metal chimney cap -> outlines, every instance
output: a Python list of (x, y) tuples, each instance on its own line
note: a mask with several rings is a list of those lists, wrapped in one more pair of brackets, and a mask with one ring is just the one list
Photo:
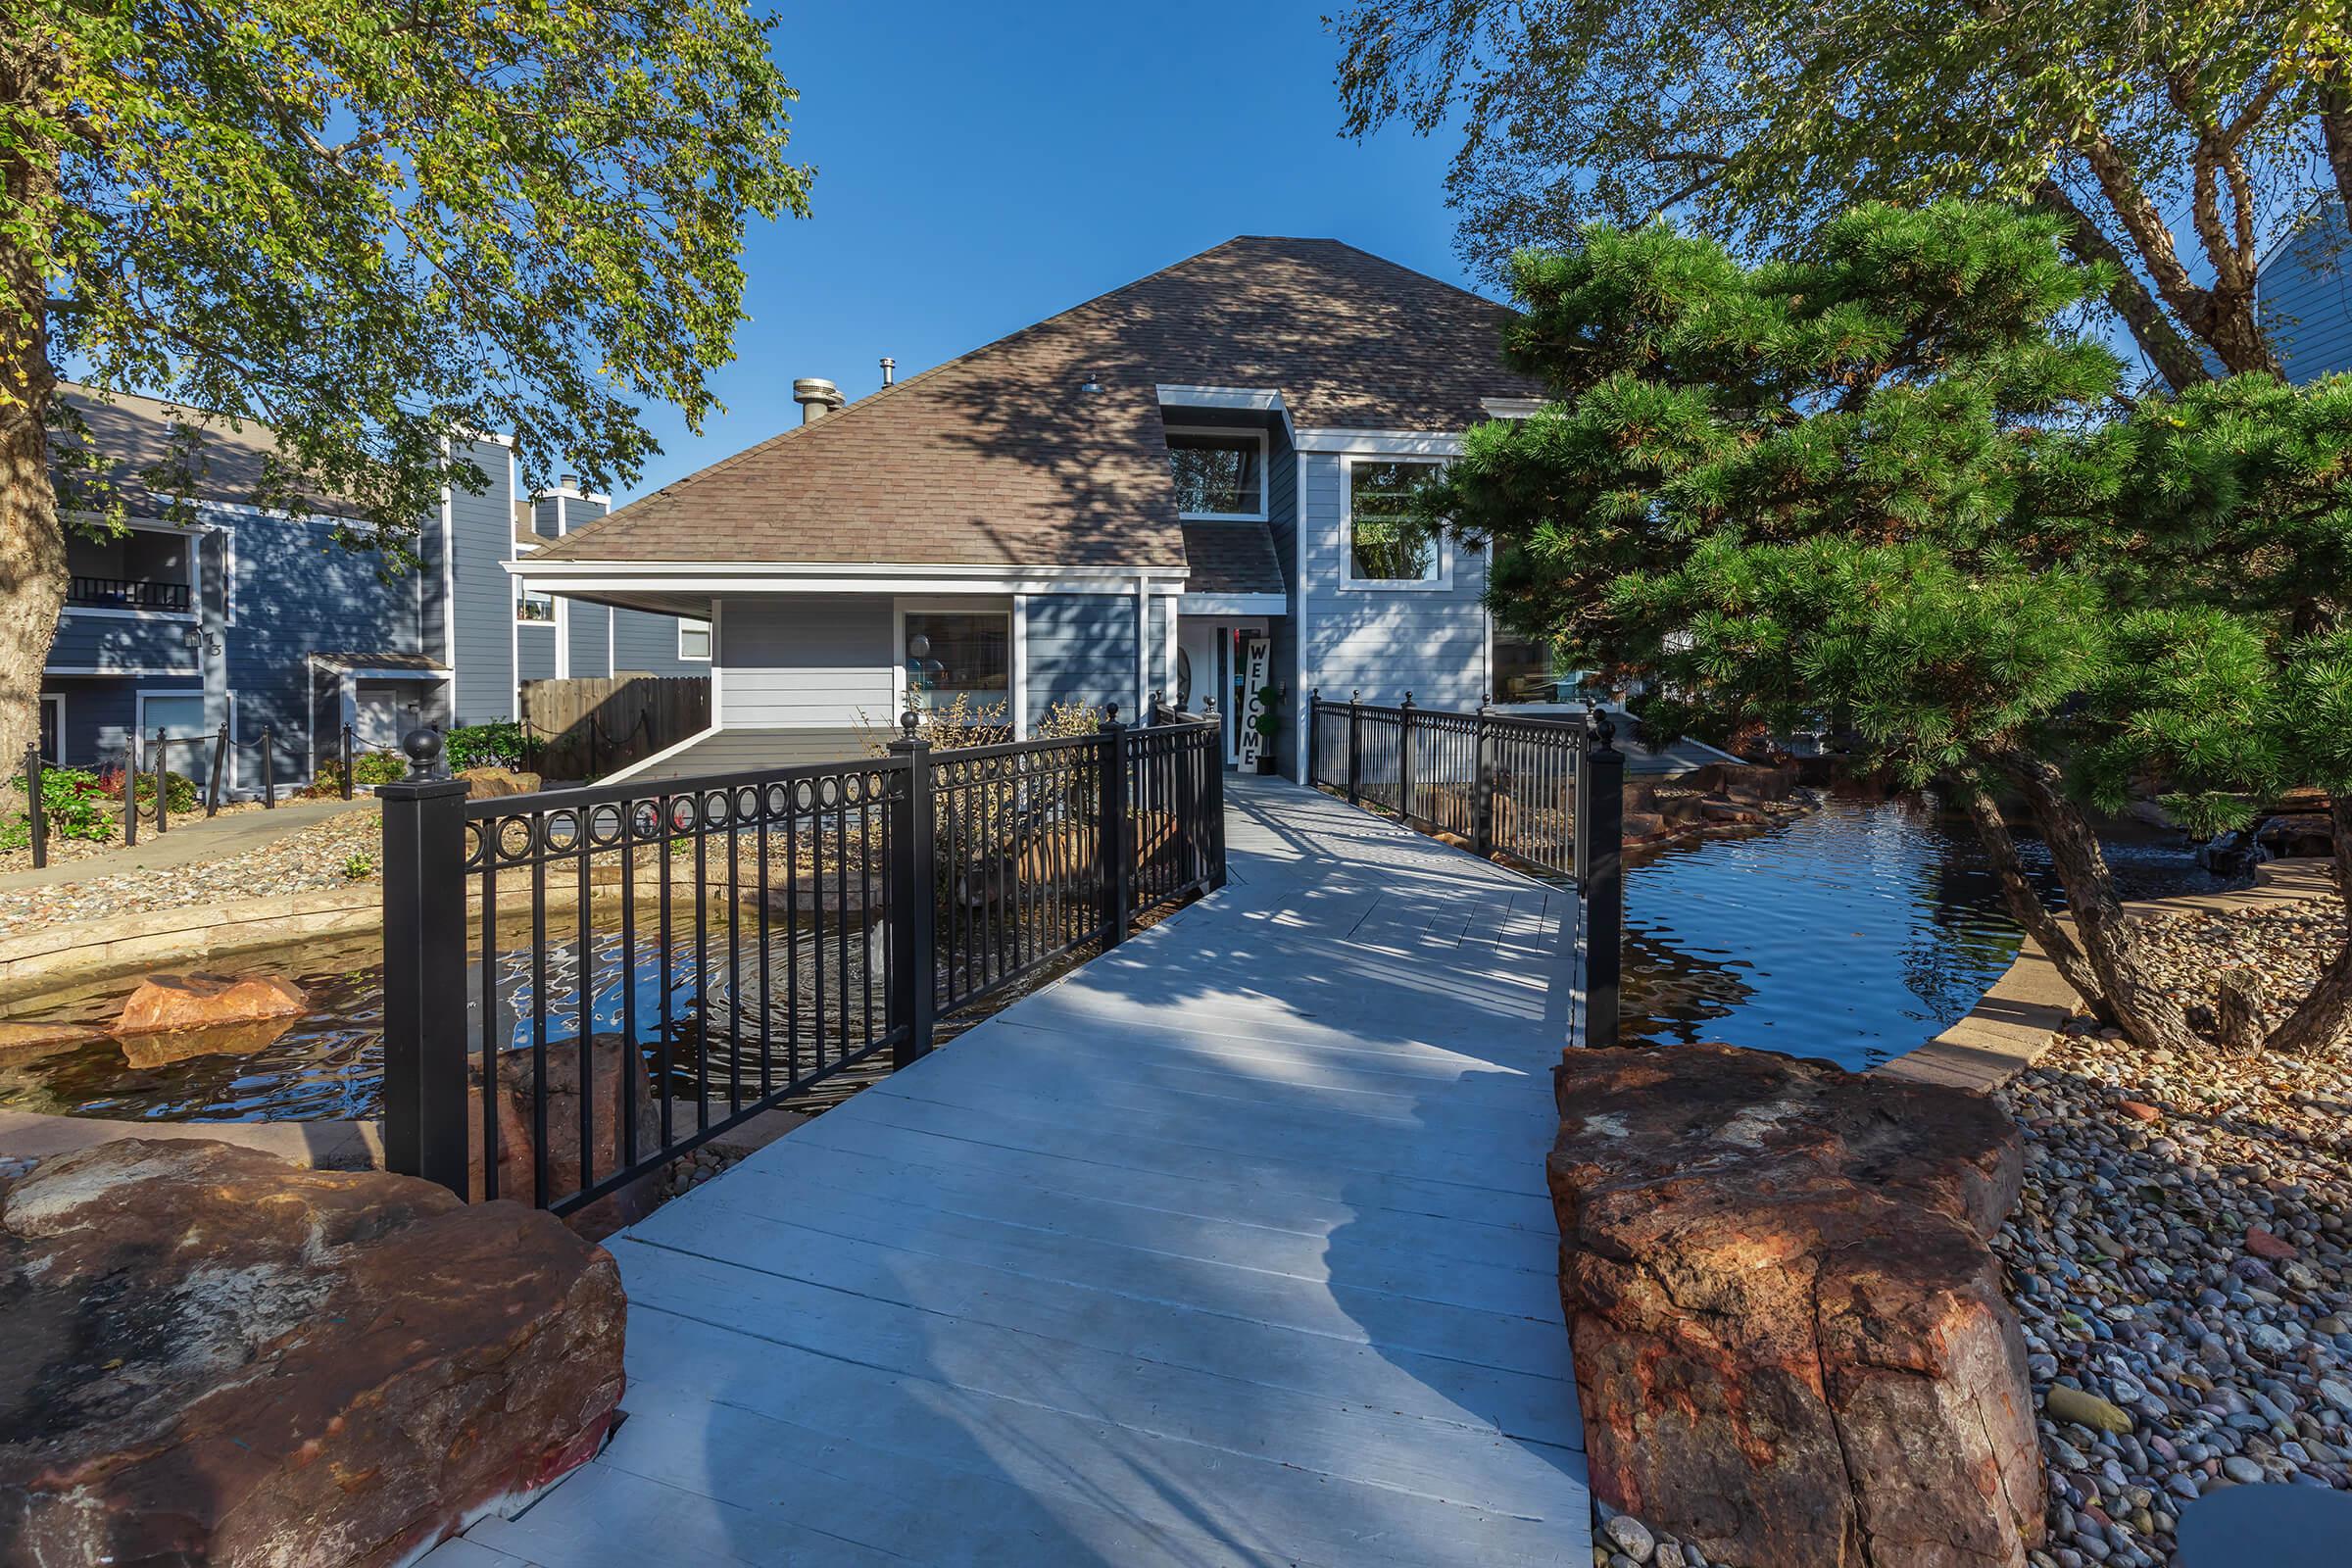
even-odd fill
[(845, 406), (846, 400), (833, 380), (820, 377), (801, 377), (793, 381), (793, 399), (802, 406), (804, 423), (810, 422)]
[(895, 384), (895, 373), (896, 362), (894, 357), (884, 356), (879, 361), (882, 377), (882, 383), (885, 387)]

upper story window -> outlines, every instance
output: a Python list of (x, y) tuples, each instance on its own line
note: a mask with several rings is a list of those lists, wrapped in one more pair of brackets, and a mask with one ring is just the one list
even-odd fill
[(1356, 458), (1348, 465), (1347, 577), (1352, 584), (1381, 586), (1443, 585), (1446, 565), (1442, 538), (1411, 514), (1415, 494), (1439, 475), (1442, 466), (1434, 462)]
[(192, 612), (195, 602), (195, 538), (179, 529), (130, 526), (105, 539), (68, 538), (69, 586), (68, 607), (127, 612)]
[(1245, 430), (1171, 429), (1168, 433), (1169, 460), (1182, 517), (1234, 517), (1263, 520), (1267, 514), (1264, 433)]

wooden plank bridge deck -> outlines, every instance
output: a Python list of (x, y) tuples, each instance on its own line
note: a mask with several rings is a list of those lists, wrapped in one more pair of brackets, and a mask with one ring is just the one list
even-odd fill
[(612, 1240), (629, 1295), (627, 1420), (605, 1453), (514, 1519), (489, 1518), (428, 1558), (433, 1568), (651, 1564), (1558, 1565), (1591, 1561), (1584, 1462), (1542, 1165), (1552, 1128), (1548, 1071), (1565, 1038), (1573, 898), (1279, 780), (1235, 779), (1228, 788), (1231, 885), (967, 1032)]

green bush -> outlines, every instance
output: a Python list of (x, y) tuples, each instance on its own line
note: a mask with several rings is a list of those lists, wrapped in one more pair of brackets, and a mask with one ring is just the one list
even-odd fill
[(451, 728), (444, 737), (444, 750), (447, 765), (452, 772), (484, 765), (499, 765), (514, 769), (524, 768), (529, 744), (520, 724), (513, 720)]
[[(398, 781), (408, 775), (408, 765), (404, 757), (390, 753), (362, 753), (354, 759), (353, 770), (355, 789)], [(320, 763), (315, 772), (312, 793), (319, 796), (340, 795), (342, 786), (342, 772), (339, 760)]]
[[(42, 801), (50, 834), (67, 839), (104, 840), (113, 836), (119, 822), (120, 771), (110, 778), (84, 768), (43, 768)], [(23, 848), (29, 844), (29, 819), (12, 800), (10, 819), (0, 830), (0, 848)], [(12, 792), (21, 799), (26, 787), (21, 775), (11, 781)], [(193, 808), (194, 786), (174, 775), (174, 783), (185, 786), (189, 797), (188, 808)], [(152, 780), (142, 779), (141, 799), (152, 802)], [(167, 792), (177, 810), (177, 790)]]

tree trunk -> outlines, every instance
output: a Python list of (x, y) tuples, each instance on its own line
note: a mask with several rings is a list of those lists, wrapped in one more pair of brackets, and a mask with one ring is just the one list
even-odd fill
[[(2352, 936), (2348, 936), (2315, 987), (2265, 1042), (2270, 1050), (2303, 1055), (2335, 1052), (2352, 1032)], [(2339, 896), (2352, 885), (2352, 795), (2332, 798), (2329, 810)]]
[(2319, 90), (2323, 145), (2344, 212), (2346, 223), (2352, 225), (2352, 74), (2339, 65), (2336, 79), (2324, 83)]
[[(38, 733), (38, 693), (68, 583), (66, 546), (48, 466), (47, 421), (56, 382), (48, 355), (47, 280), (40, 256), (23, 243), (0, 238), (0, 776), (12, 775)], [(0, 175), (8, 211), (44, 212), (57, 189), (58, 166), (55, 152), (35, 141), (0, 155)], [(0, 95), (23, 100), (31, 88), (13, 69), (0, 73)]]
[(2067, 222), (2066, 247), (2073, 260), (2082, 264), (2105, 264), (2116, 277), (2107, 299), (2128, 325), (2139, 347), (2174, 392), (2212, 378), (2208, 367), (2189, 338), (2180, 330), (2132, 270), (2112, 238), (2097, 226), (2053, 176), (2044, 176), (2034, 188), (2034, 203)]
[(2094, 832), (2082, 811), (2059, 791), (2056, 765), (2041, 759), (2011, 753), (1999, 760), (2001, 771), (2017, 783), (2051, 854), (2056, 870), (2066, 890), (2086, 962), (2116, 1016), (2116, 1022), (2136, 1044), (2190, 1054), (2204, 1049), (2179, 999), (2146, 978), (2131, 949), (2131, 933)]
[(1993, 798), (1985, 791), (1962, 786), (1963, 803), (1985, 849), (2012, 914), (2100, 1022), (2120, 1027), (2116, 1012), (2077, 944), (2047, 909), (2025, 874), (2008, 828)]

